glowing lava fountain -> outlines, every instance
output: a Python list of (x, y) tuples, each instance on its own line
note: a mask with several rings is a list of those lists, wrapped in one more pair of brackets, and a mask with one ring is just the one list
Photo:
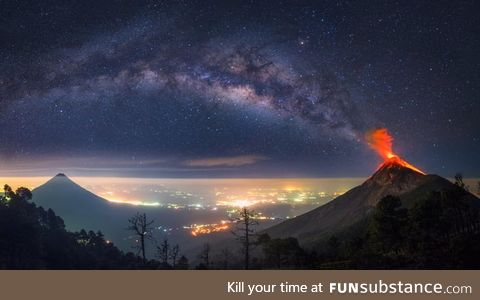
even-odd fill
[(393, 139), (386, 128), (377, 128), (379, 129), (372, 130), (366, 133), (366, 140), (369, 146), (379, 154), (384, 160), (384, 161), (380, 167), (385, 165), (394, 163), (410, 169), (422, 174), (425, 175), (425, 173), (402, 159), (398, 155), (393, 152), (392, 147), (392, 143)]

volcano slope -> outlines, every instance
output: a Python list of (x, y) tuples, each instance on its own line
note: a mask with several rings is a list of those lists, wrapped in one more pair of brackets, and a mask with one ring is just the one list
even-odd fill
[(60, 173), (44, 184), (36, 188), (32, 191), (33, 195), (33, 201), (39, 206), (52, 209), (65, 220), (67, 228), (73, 231), (77, 231), (85, 228), (88, 229), (105, 231), (103, 224), (106, 220), (110, 220), (113, 216), (114, 205), (106, 200), (88, 191), (74, 182), (64, 174)]
[[(400, 158), (394, 157), (384, 162), (376, 172), (362, 184), (352, 189), (328, 203), (302, 215), (286, 221), (267, 229), (263, 232), (272, 237), (279, 238), (296, 237), (302, 245), (307, 248), (330, 236), (341, 234), (347, 230), (352, 231), (364, 221), (366, 222), (367, 218), (381, 199), (388, 195), (397, 196), (402, 200), (402, 205), (406, 207), (412, 206), (416, 200), (427, 196), (432, 192), (460, 188), (448, 180), (436, 175), (426, 175), (406, 166)], [(464, 192), (465, 200), (473, 206), (480, 207), (480, 200), (472, 194)]]

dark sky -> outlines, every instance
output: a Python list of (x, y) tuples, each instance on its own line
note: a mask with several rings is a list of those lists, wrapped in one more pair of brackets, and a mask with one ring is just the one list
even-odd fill
[(386, 126), (395, 138), (394, 149), (405, 159), (428, 172), (449, 176), (460, 170), (467, 176), (480, 176), (480, 30), (479, 5), (473, 1), (96, 1), (2, 1), (0, 9), (0, 167), (5, 175), (46, 173), (59, 169), (85, 174), (170, 177), (249, 176), (368, 176), (380, 160), (364, 143), (366, 130)]

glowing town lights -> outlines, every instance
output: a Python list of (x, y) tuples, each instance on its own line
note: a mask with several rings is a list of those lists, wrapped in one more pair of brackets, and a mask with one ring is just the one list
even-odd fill
[(161, 203), (157, 202), (151, 202), (133, 201), (127, 200), (109, 199), (105, 199), (109, 202), (115, 203), (132, 205), (137, 206), (152, 206), (156, 207), (161, 206)]
[(240, 207), (246, 207), (250, 206), (254, 204), (252, 201), (246, 200), (236, 200), (233, 202), (233, 206)]
[(213, 224), (194, 224), (186, 228), (190, 228), (191, 230), (190, 232), (192, 236), (196, 236), (214, 233), (229, 230), (230, 226), (229, 225), (230, 221), (221, 220), (220, 224), (215, 223)]
[(219, 206), (238, 207), (246, 207), (254, 205), (259, 203), (261, 201), (256, 200), (236, 199), (234, 200), (227, 200), (217, 201), (217, 205)]

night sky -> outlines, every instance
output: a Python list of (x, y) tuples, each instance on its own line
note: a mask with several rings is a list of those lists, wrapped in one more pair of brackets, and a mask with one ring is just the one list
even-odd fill
[(285, 177), (312, 177), (369, 176), (381, 160), (364, 142), (364, 133), (375, 127), (387, 127), (394, 137), (394, 150), (406, 160), (427, 172), (450, 176), (461, 171), (466, 176), (480, 176), (480, 30), (479, 5), (473, 1), (101, 1), (2, 1), (0, 5), (0, 168), (3, 175), (47, 175), (55, 169), (77, 174), (164, 177)]

